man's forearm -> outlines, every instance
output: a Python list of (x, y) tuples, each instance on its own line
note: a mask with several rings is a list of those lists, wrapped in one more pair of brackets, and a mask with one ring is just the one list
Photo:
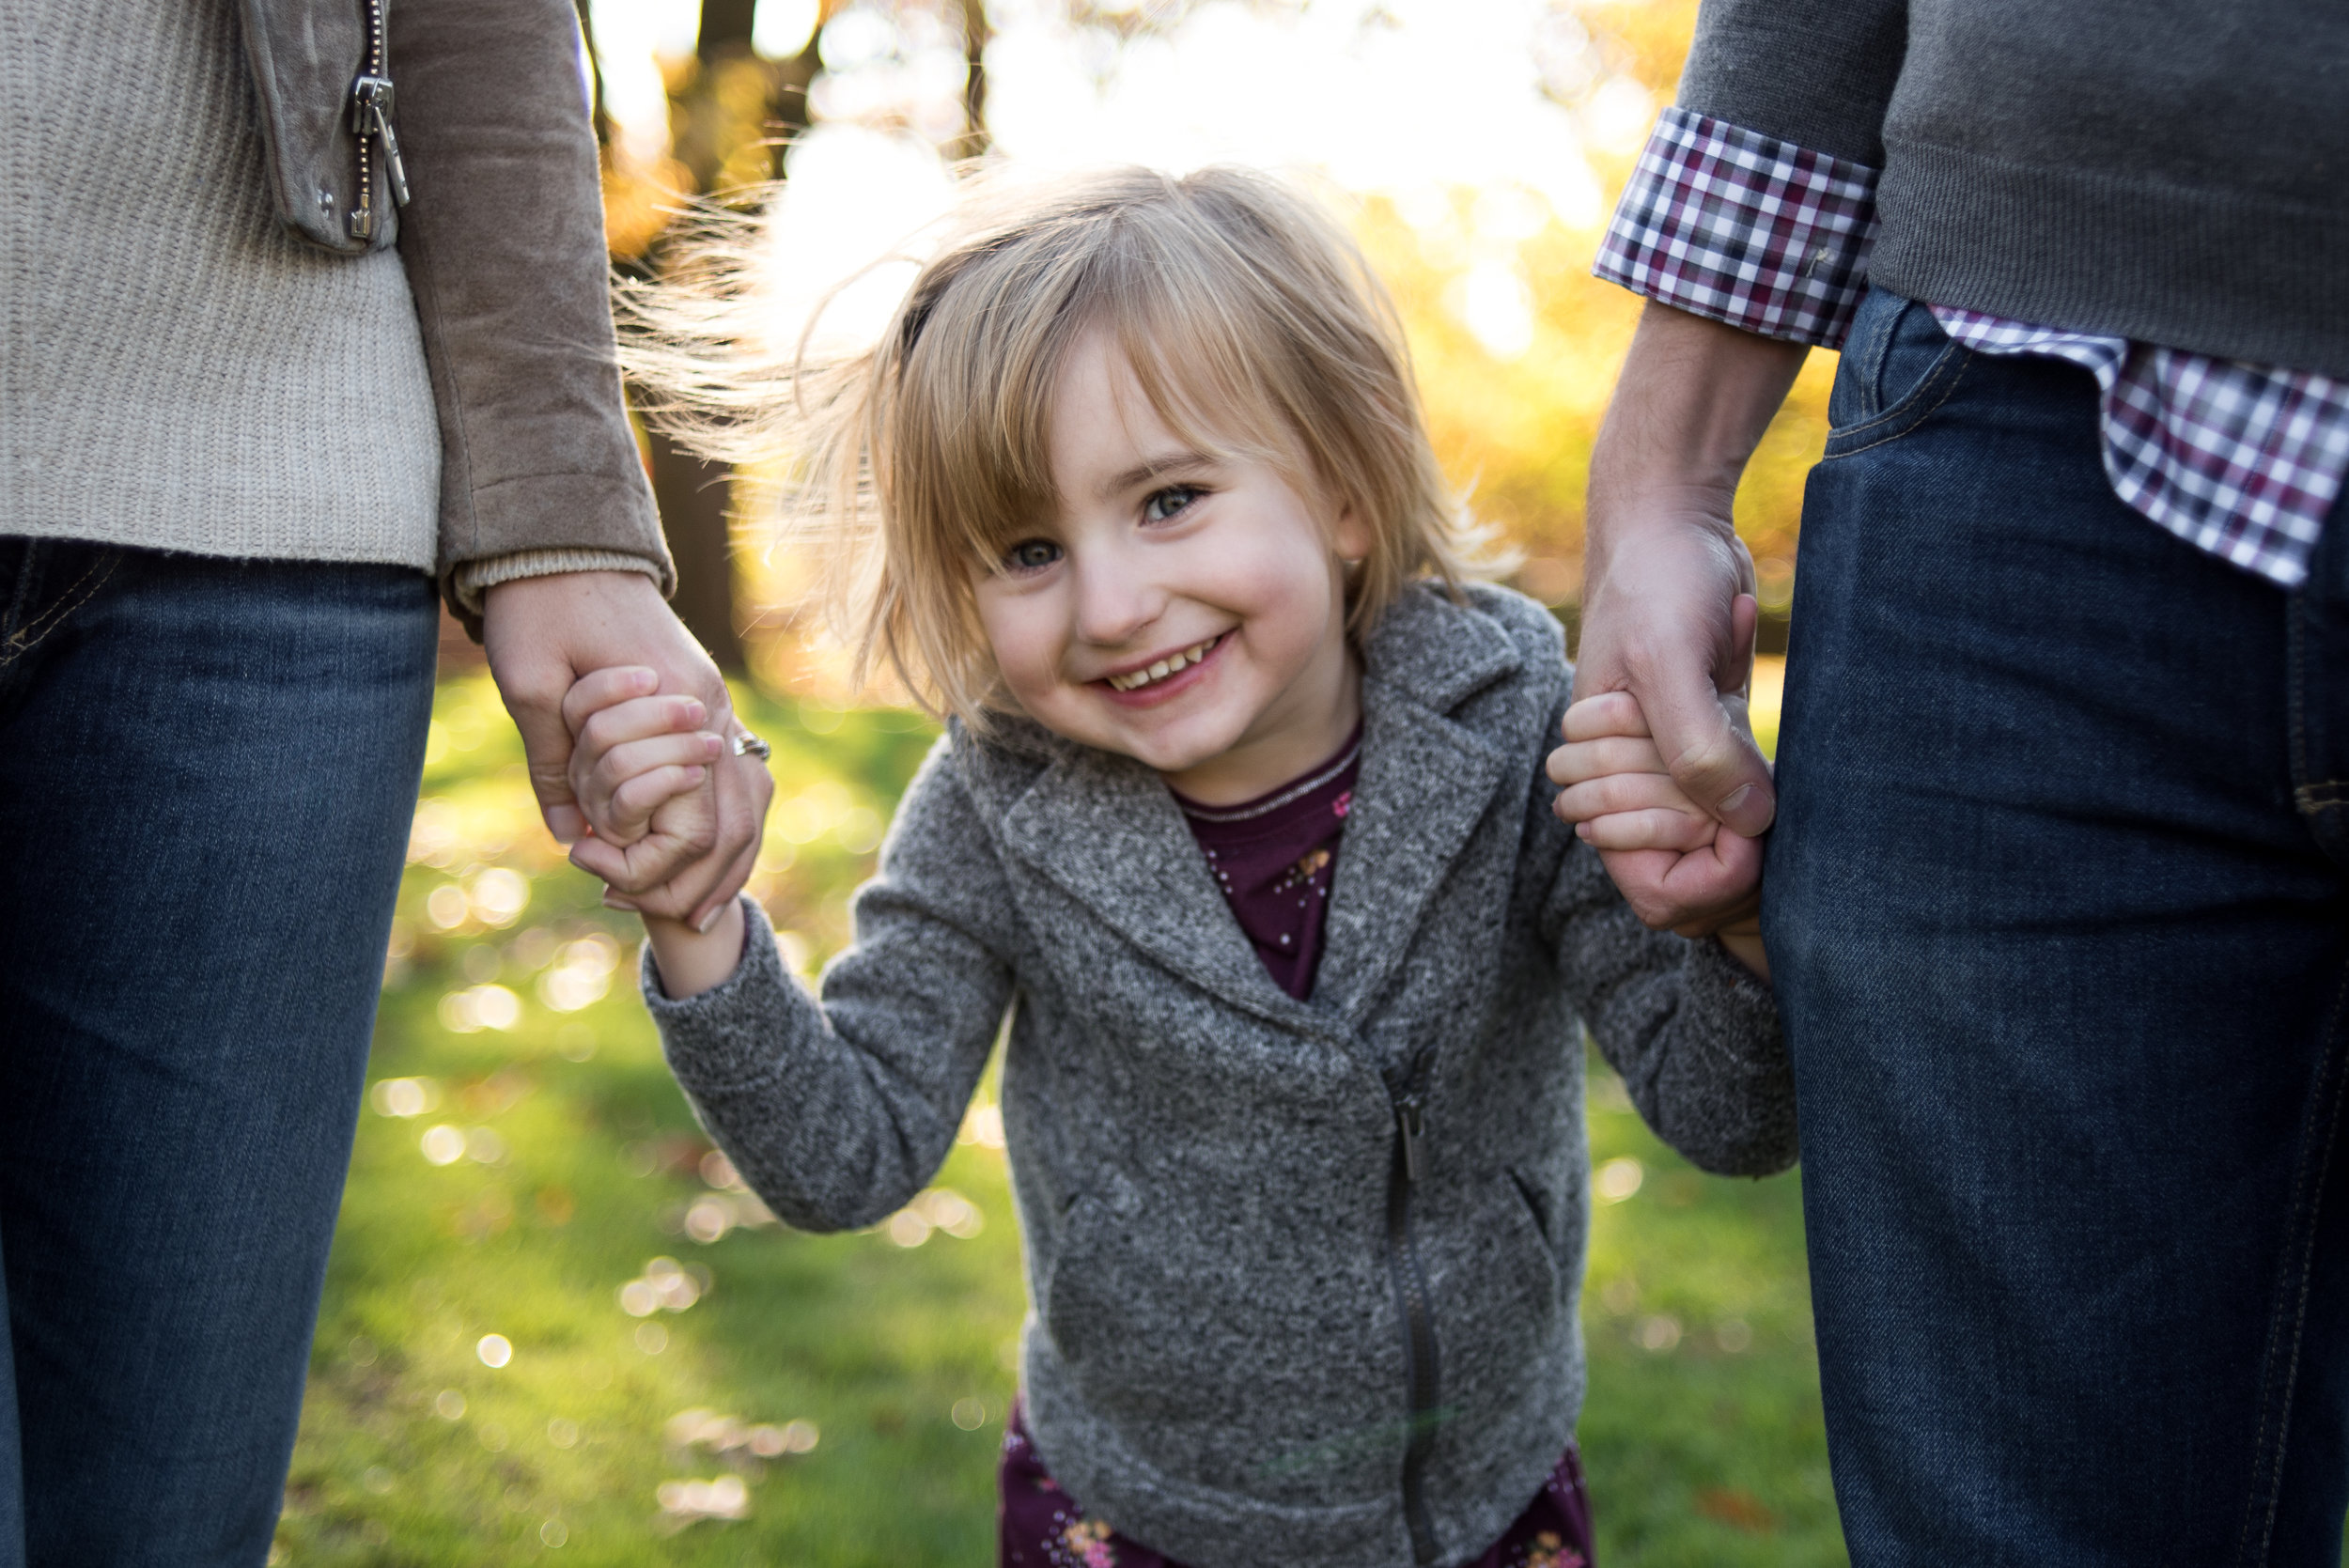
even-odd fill
[(1599, 588), (1616, 548), (1626, 535), (1662, 520), (1728, 529), (1736, 485), (1751, 454), (1798, 373), (1808, 349), (1802, 345), (1767, 338), (1652, 302), (1645, 308), (1593, 455), (1585, 546), (1589, 587)]
[(1739, 691), (1749, 676), (1756, 612), (1751, 562), (1732, 526), (1735, 491), (1747, 461), (1799, 368), (1806, 350), (1652, 303), (1646, 308), (1595, 452), (1586, 524), (1586, 572), (1576, 696), (1625, 691), (1636, 698), (1661, 758), (1684, 794), (1729, 831), (1704, 851), (1624, 846), (1603, 855), (1628, 901), (1647, 923), (1699, 934), (1750, 909), (1759, 883), (1758, 838), (1775, 817), (1775, 795), (1768, 768), (1744, 727)]

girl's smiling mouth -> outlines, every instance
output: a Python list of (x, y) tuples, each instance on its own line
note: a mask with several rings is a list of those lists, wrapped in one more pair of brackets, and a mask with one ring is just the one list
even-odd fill
[(1191, 683), (1179, 677), (1196, 669), (1220, 647), (1229, 634), (1229, 630), (1175, 651), (1137, 668), (1099, 677), (1116, 697), (1152, 701)]

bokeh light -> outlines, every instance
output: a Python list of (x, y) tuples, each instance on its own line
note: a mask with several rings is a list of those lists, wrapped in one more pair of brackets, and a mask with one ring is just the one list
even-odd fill
[(1594, 1188), (1603, 1202), (1618, 1204), (1635, 1195), (1641, 1188), (1645, 1174), (1644, 1168), (1638, 1159), (1628, 1157), (1619, 1157), (1602, 1164), (1595, 1174)]

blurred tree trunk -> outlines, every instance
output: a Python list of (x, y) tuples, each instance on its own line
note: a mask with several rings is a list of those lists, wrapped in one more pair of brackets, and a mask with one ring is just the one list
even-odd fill
[[(702, 0), (695, 78), (674, 107), (677, 155), (692, 175), (698, 195), (723, 194), (728, 186), (757, 178), (782, 179), (788, 142), (808, 128), (807, 90), (820, 68), (815, 34), (793, 59), (770, 63), (757, 58), (752, 44), (756, 0)], [(652, 437), (651, 479), (678, 576), (673, 607), (725, 671), (738, 675), (745, 669), (730, 536), (733, 483), (727, 466), (701, 459), (657, 432)], [(754, 164), (743, 155), (756, 147), (767, 150)]]
[[(693, 196), (727, 198), (729, 192), (763, 179), (782, 179), (790, 143), (810, 128), (808, 91), (822, 69), (817, 39), (845, 0), (819, 0), (817, 25), (798, 55), (786, 60), (762, 60), (752, 45), (757, 0), (701, 0), (695, 69), (690, 81), (673, 94), (671, 118), (675, 157), (691, 177)], [(673, 604), (680, 618), (729, 674), (744, 671), (731, 546), (732, 475), (726, 466), (700, 459), (656, 431), (651, 437), (651, 482), (678, 575)], [(962, 24), (968, 74), (963, 96), (967, 133), (946, 150), (951, 157), (974, 157), (986, 151), (984, 49), (990, 36), (985, 0), (947, 0)], [(630, 269), (658, 272), (660, 245)], [(607, 143), (611, 132), (599, 95), (598, 135)], [(584, 27), (588, 22), (586, 0), (576, 0)]]
[(967, 71), (964, 97), (966, 127), (957, 156), (973, 159), (986, 153), (990, 147), (986, 126), (986, 78), (983, 54), (991, 37), (985, 0), (959, 0)]

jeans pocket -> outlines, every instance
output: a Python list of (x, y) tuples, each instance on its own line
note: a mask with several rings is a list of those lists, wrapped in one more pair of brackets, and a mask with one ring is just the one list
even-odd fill
[(1906, 433), (1949, 396), (1971, 355), (1946, 334), (1927, 305), (1881, 289), (1872, 289), (1858, 312), (1838, 369), (1829, 407), (1830, 430), (1825, 456), (1831, 459)]
[(7, 541), (12, 547), (6, 561), (12, 581), (0, 585), (7, 598), (0, 614), (0, 669), (7, 667), (39, 645), (103, 588), (125, 560), (124, 548), (85, 541), (32, 538)]

